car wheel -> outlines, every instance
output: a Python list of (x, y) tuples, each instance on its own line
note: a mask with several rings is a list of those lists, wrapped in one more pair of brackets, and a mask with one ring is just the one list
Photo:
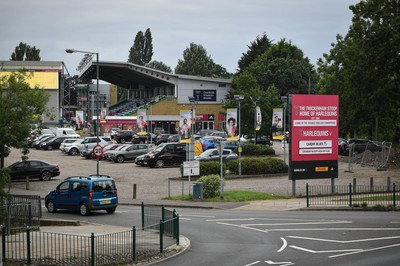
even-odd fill
[(51, 179), (51, 175), (50, 171), (45, 171), (43, 172), (42, 172), (41, 176), (41, 180), (45, 181), (49, 181)]
[(112, 207), (114, 208), (110, 208), (106, 210), (108, 214), (113, 214), (115, 212), (116, 208), (117, 207)]
[(124, 156), (120, 155), (116, 157), (116, 161), (114, 162), (123, 163), (125, 159), (124, 160)]
[(52, 150), (52, 146), (48, 146), (47, 150)]
[(121, 139), (121, 141), (120, 141), (123, 145), (125, 143), (125, 139)]
[(75, 156), (79, 154), (79, 150), (76, 148), (72, 148), (69, 152), (69, 154)]
[(90, 211), (86, 203), (81, 203), (80, 208), (79, 206), (79, 211), (82, 216), (88, 216), (90, 213)]
[(162, 160), (157, 160), (156, 163), (156, 167), (159, 168), (163, 168), (165, 164), (166, 163)]
[(49, 201), (47, 204), (47, 209), (49, 213), (53, 213), (57, 212), (57, 208), (54, 203), (53, 201)]
[(140, 144), (144, 144), (144, 141), (142, 140), (138, 143)]

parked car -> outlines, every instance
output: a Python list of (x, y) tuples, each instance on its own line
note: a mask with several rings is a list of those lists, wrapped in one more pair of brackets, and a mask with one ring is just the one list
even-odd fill
[(215, 141), (212, 139), (204, 138), (199, 139), (200, 143), (201, 141), (203, 151), (205, 151), (209, 149), (215, 148), (216, 146), (216, 141)]
[(211, 134), (212, 133), (217, 131), (218, 130), (208, 129), (201, 129), (203, 130), (199, 130), (197, 133), (196, 132), (193, 136), (194, 139), (198, 139)]
[[(197, 156), (195, 156), (195, 160), (200, 161), (220, 161), (220, 157), (218, 149), (214, 148), (213, 149), (209, 149), (205, 151), (201, 154)], [(225, 163), (231, 160), (239, 158), (238, 157), (238, 155), (231, 150), (229, 149), (223, 149), (222, 155), (222, 159), (224, 163)]]
[(155, 139), (154, 143), (156, 144), (154, 145), (159, 145), (159, 144), (168, 142), (169, 135), (170, 136), (172, 135), (170, 134), (159, 134)]
[(178, 134), (172, 134), (174, 135), (170, 135), (168, 138), (168, 142), (179, 142), (179, 141), (180, 138)]
[(146, 154), (151, 151), (153, 150), (153, 146), (152, 146), (148, 144), (133, 144), (125, 147), (121, 149), (112, 151), (109, 153), (108, 160), (113, 161), (116, 163), (122, 163), (126, 161), (135, 160), (136, 157), (140, 155)]
[(147, 165), (147, 163), (145, 159), (148, 154), (149, 153), (141, 155), (140, 155), (136, 157), (134, 161), (136, 165), (142, 166), (142, 167)]
[(382, 146), (378, 144), (371, 140), (363, 139), (356, 139), (352, 138), (347, 141), (348, 145), (346, 151), (346, 155), (350, 154), (350, 151), (353, 151), (353, 154), (357, 154), (365, 152), (367, 150), (373, 152), (378, 152), (382, 151)]
[(133, 135), (137, 132), (130, 130), (120, 130), (116, 132), (113, 139), (118, 143), (123, 143), (132, 141), (132, 139)]
[(31, 148), (40, 149), (40, 143), (48, 140), (55, 137), (53, 136), (55, 135), (51, 134), (49, 135), (45, 135), (38, 138), (32, 142), (31, 147)]
[(23, 161), (16, 162), (9, 166), (8, 167), (11, 180), (24, 179), (27, 177), (30, 179), (40, 178), (38, 179), (45, 181), (49, 181), (53, 177), (60, 175), (60, 169), (58, 165), (39, 160), (25, 160)]
[(45, 141), (41, 142), (39, 146), (40, 146), (40, 149), (47, 150), (59, 149), (60, 146), (62, 142), (66, 139), (71, 138), (66, 136), (62, 136), (60, 137), (54, 137)]
[(136, 134), (134, 134), (132, 138), (132, 143), (135, 144), (153, 143), (155, 143), (154, 142), (156, 138), (158, 136), (152, 133), (148, 133), (144, 135)]
[(221, 144), (224, 149), (229, 149), (233, 151), (237, 148), (239, 147), (239, 141), (235, 141), (234, 140), (230, 141), (221, 141)]
[(99, 145), (102, 147), (104, 147), (111, 144), (111, 138), (109, 137), (99, 137), (99, 141), (97, 143), (97, 138), (95, 137), (88, 137), (87, 139), (86, 137), (82, 144), (78, 144), (78, 146), (80, 153), (81, 157), (83, 157), (86, 159), (96, 158), (93, 153), (93, 150), (95, 146)]
[(60, 149), (63, 153), (64, 149), (64, 148), (66, 144), (70, 144), (76, 142), (77, 140), (81, 140), (82, 139), (72, 138), (66, 138), (68, 139), (64, 139), (64, 141), (60, 144), (59, 151)]
[(67, 178), (60, 183), (56, 188), (56, 189), (48, 193), (45, 198), (45, 205), (49, 213), (53, 213), (60, 209), (66, 209), (79, 211), (81, 215), (89, 215), (92, 210), (105, 210), (110, 214), (114, 213), (117, 207), (118, 203), (117, 189), (114, 180), (108, 176), (93, 176), (85, 177), (77, 176)]
[(111, 138), (112, 139), (114, 139), (115, 134), (122, 129), (118, 128), (111, 128), (110, 132)]
[[(118, 150), (122, 149), (127, 146), (132, 145), (130, 144), (116, 144), (112, 145), (113, 144), (106, 146), (104, 150), (103, 148), (103, 152), (102, 156), (103, 160), (109, 160), (109, 157), (112, 152)], [(112, 148), (107, 148), (107, 147), (111, 147)]]
[(75, 156), (80, 154), (80, 152), (79, 150), (83, 144), (85, 140), (86, 139), (79, 139), (72, 143), (64, 143), (64, 147), (62, 151), (61, 149), (62, 152), (67, 154), (69, 155), (73, 155)]
[(254, 136), (245, 136), (244, 141), (244, 142), (248, 141), (257, 144), (259, 144), (271, 146), (273, 145), (273, 141), (267, 136), (257, 136), (257, 138), (254, 138)]
[(180, 143), (174, 142), (172, 143), (165, 143), (160, 145), (154, 150), (149, 153), (145, 156), (145, 160), (148, 166), (152, 168), (156, 167), (161, 168), (165, 166), (178, 165), (182, 164), (186, 159), (186, 143)]

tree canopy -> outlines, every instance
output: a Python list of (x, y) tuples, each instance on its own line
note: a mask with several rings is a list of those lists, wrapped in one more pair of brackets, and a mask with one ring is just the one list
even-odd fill
[(152, 58), (153, 54), (153, 50), (152, 37), (151, 32), (149, 27), (145, 32), (139, 31), (136, 35), (133, 46), (131, 47), (129, 51), (128, 62), (131, 63), (141, 65), (143, 66), (150, 62)]
[(172, 73), (172, 71), (171, 67), (167, 66), (167, 65), (160, 61), (152, 60), (154, 61), (152, 61), (145, 65), (147, 67), (158, 70), (169, 73)]
[(272, 43), (265, 34), (258, 38), (248, 46), (249, 50), (244, 54), (239, 62), (240, 70), (235, 75), (233, 79), (232, 89), (225, 105), (227, 107), (237, 106), (237, 104), (233, 99), (233, 95), (238, 94), (243, 95), (245, 98), (241, 104), (241, 126), (244, 132), (250, 133), (254, 131), (255, 105), (260, 106), (263, 122), (261, 128), (261, 134), (266, 135), (270, 135), (272, 122), (272, 109), (281, 106), (280, 96), (296, 93), (315, 93), (315, 86), (310, 86), (309, 81), (318, 79), (316, 73), (308, 59), (298, 47), (283, 39), (276, 43)]
[(400, 107), (398, 103), (400, 96), (400, 78), (399, 74), (400, 64), (400, 12), (398, 0), (368, 0), (349, 7), (353, 13), (352, 24), (346, 36), (337, 36), (336, 43), (332, 44), (332, 49), (318, 61), (318, 72), (321, 78), (318, 85), (320, 93), (333, 94), (338, 94), (340, 98), (340, 127), (343, 136), (347, 135), (379, 140), (394, 141), (398, 142), (400, 138)]
[(36, 46), (30, 47), (32, 46), (25, 44), (27, 43), (20, 42), (20, 43), (15, 49), (11, 56), (11, 61), (40, 61), (41, 59), (40, 54), (40, 50), (35, 47)]
[(24, 154), (28, 154), (27, 139), (30, 135), (31, 125), (35, 119), (45, 112), (47, 103), (50, 96), (46, 91), (37, 87), (33, 88), (25, 81), (28, 74), (21, 72), (16, 72), (9, 75), (0, 77), (0, 161), (0, 204), (4, 196), (3, 189), (7, 179), (8, 174), (4, 168), (4, 158), (8, 156), (10, 152), (10, 148), (15, 148), (22, 149)]
[(180, 74), (198, 76), (216, 78), (228, 78), (231, 76), (224, 67), (215, 63), (212, 59), (210, 55), (208, 55), (206, 49), (201, 45), (200, 45), (191, 42), (190, 46), (185, 49), (183, 53), (183, 59), (179, 59), (175, 71), (176, 74)]

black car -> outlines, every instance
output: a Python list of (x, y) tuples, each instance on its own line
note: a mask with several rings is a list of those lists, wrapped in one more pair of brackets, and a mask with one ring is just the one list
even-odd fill
[(363, 139), (356, 139), (352, 138), (347, 141), (348, 145), (346, 149), (346, 154), (348, 155), (351, 151), (353, 155), (354, 154), (359, 154), (364, 152), (368, 150), (368, 151), (373, 152), (378, 152), (382, 151), (382, 146), (378, 144), (371, 140)]
[(165, 143), (160, 145), (154, 150), (145, 155), (145, 162), (148, 166), (152, 168), (156, 167), (161, 168), (168, 165), (179, 165), (183, 163), (186, 159), (186, 143)]
[(40, 149), (40, 143), (41, 143), (55, 137), (54, 135), (46, 135), (42, 136), (33, 141), (31, 145), (31, 148)]
[(38, 178), (44, 181), (49, 181), (53, 177), (60, 175), (60, 170), (58, 165), (48, 163), (44, 161), (38, 160), (27, 160), (23, 161), (17, 162), (8, 167), (11, 179), (11, 180), (24, 179), (28, 177), (31, 179)]
[(150, 143), (154, 143), (155, 139), (156, 139), (156, 135), (152, 133), (148, 133), (143, 135), (141, 134), (134, 134), (132, 138), (132, 143), (135, 144), (141, 144)]
[(62, 142), (66, 139), (71, 138), (67, 136), (59, 136), (61, 137), (56, 137), (48, 139), (49, 140), (44, 141), (39, 144), (40, 149), (47, 150), (59, 149), (60, 146)]
[(155, 139), (155, 145), (161, 145), (159, 144), (164, 143), (168, 142), (169, 135), (170, 137), (171, 135), (171, 134), (159, 134)]
[(113, 139), (118, 143), (123, 143), (132, 141), (132, 139), (133, 135), (137, 132), (130, 130), (120, 130), (116, 132)]
[(273, 143), (269, 137), (267, 136), (257, 136), (257, 138), (254, 138), (254, 136), (250, 136), (252, 137), (248, 137), (247, 136), (246, 141), (249, 141), (256, 144), (259, 144), (271, 146), (273, 145)]

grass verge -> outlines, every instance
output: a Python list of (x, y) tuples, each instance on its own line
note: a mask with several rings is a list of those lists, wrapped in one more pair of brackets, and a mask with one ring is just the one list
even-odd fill
[[(289, 196), (285, 196), (272, 194), (268, 194), (260, 192), (245, 191), (239, 190), (233, 190), (231, 191), (225, 191), (224, 194), (224, 199), (221, 199), (218, 195), (218, 197), (203, 199), (203, 201), (208, 202), (240, 202), (249, 201), (266, 200), (289, 199), (291, 198)], [(192, 201), (193, 199), (192, 195), (181, 195), (177, 196), (171, 197), (164, 199), (171, 200), (183, 200)]]

